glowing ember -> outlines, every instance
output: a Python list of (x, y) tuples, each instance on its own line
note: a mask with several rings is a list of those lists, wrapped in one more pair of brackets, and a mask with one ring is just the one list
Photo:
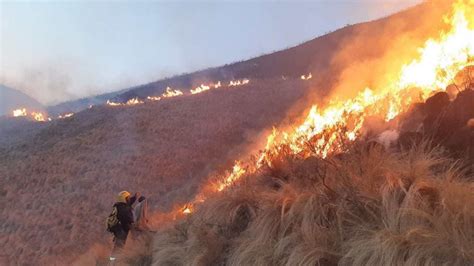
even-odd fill
[(22, 109), (17, 109), (13, 111), (13, 116), (16, 117), (20, 117), (27, 116), (27, 113), (26, 108), (20, 108)]
[(191, 210), (192, 206), (190, 205), (185, 205), (181, 210), (182, 213), (184, 214), (188, 214), (192, 213), (192, 208)]
[(183, 92), (179, 90), (174, 90), (169, 87), (167, 87), (165, 93), (162, 94), (163, 97), (167, 98), (179, 96), (183, 95)]
[(303, 80), (308, 80), (312, 78), (312, 73), (307, 74), (309, 75), (301, 75), (300, 79), (301, 78)]
[(215, 84), (213, 84), (213, 87), (216, 89), (221, 87), (221, 82), (219, 81)]

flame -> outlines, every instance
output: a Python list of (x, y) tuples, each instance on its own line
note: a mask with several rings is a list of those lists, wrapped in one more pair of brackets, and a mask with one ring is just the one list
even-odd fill
[(16, 117), (20, 117), (27, 116), (27, 113), (26, 108), (20, 108), (22, 109), (17, 109), (13, 111), (13, 116)]
[[(37, 121), (42, 122), (46, 121), (45, 117), (42, 113), (38, 112), (32, 112), (31, 115), (33, 119)], [(52, 120), (47, 119), (50, 121)]]
[(122, 103), (114, 102), (110, 100), (107, 100), (106, 104), (110, 106), (123, 106), (127, 105), (128, 106), (132, 106), (141, 104), (145, 103), (143, 101), (138, 99), (138, 97), (134, 97), (136, 98), (129, 99), (126, 103)]
[(137, 98), (131, 98), (133, 99), (129, 99), (126, 103), (126, 105), (132, 106), (135, 105), (141, 104), (145, 103)]
[(192, 212), (192, 205), (188, 204), (186, 205), (182, 208), (181, 207), (181, 212), (186, 215), (189, 214), (193, 213)]
[(109, 100), (107, 100), (106, 104), (110, 106), (120, 106), (123, 104), (119, 103), (113, 102)]
[(234, 166), (232, 171), (221, 183), (217, 185), (217, 191), (221, 191), (225, 189), (227, 187), (232, 184), (237, 180), (244, 174), (245, 174), (246, 170), (242, 167), (240, 162), (238, 161), (237, 160)]
[(312, 78), (312, 73), (309, 73), (307, 76), (303, 75), (301, 75), (300, 79), (304, 80), (308, 80)]
[(190, 92), (192, 95), (202, 93), (202, 92), (210, 90), (211, 88), (216, 89), (221, 87), (222, 86), (220, 81), (216, 82), (218, 83), (212, 83), (208, 85), (206, 85), (202, 84), (194, 89), (191, 89)]
[(416, 60), (402, 68), (402, 74), (398, 85), (403, 88), (408, 87), (420, 87), (429, 92), (434, 90), (443, 89), (453, 82), (455, 75), (469, 64), (474, 62), (474, 30), (469, 26), (472, 25), (472, 15), (474, 11), (472, 7), (474, 1), (468, 0), (469, 5), (464, 1), (459, 0), (454, 5), (454, 12), (452, 16), (447, 19), (451, 27), (450, 31), (446, 33), (442, 33), (439, 40), (429, 39), (420, 51), (420, 59)]
[[(260, 152), (256, 165), (252, 167), (248, 164), (243, 164), (239, 161), (235, 163), (232, 172), (219, 183), (213, 186), (216, 192), (222, 191), (234, 183), (247, 173), (246, 169), (251, 169), (251, 173), (265, 166), (271, 166), (272, 159), (283, 151), (301, 157), (315, 156), (324, 158), (332, 154), (345, 151), (346, 144), (357, 140), (362, 134), (362, 126), (368, 117), (376, 116), (389, 121), (406, 111), (414, 103), (424, 101), (435, 92), (444, 90), (447, 86), (453, 82), (455, 76), (463, 69), (474, 63), (474, 34), (472, 16), (474, 10), (466, 4), (466, 0), (459, 0), (453, 6), (453, 13), (445, 19), (451, 27), (449, 31), (440, 33), (438, 39), (429, 39), (419, 51), (419, 58), (402, 66), (397, 79), (389, 86), (376, 90), (366, 88), (353, 98), (348, 100), (334, 99), (324, 109), (315, 105), (311, 108), (304, 121), (291, 132), (279, 132), (275, 127), (268, 137), (265, 149)], [(200, 192), (191, 204), (196, 204), (206, 199), (204, 192)], [(300, 77), (305, 80), (311, 77), (311, 72), (308, 76)], [(234, 86), (238, 83), (231, 82), (228, 86)], [(469, 4), (474, 4), (474, 0), (468, 0)]]
[(190, 90), (191, 94), (197, 94), (205, 91), (210, 90), (210, 86), (207, 86), (203, 84), (201, 84), (201, 85), (195, 88)]
[(62, 119), (71, 117), (75, 114), (73, 113), (67, 113), (63, 115), (59, 115), (58, 118), (58, 119)]
[[(474, 30), (469, 27), (470, 23), (467, 19), (467, 14), (472, 14), (470, 8), (462, 1), (458, 1), (454, 6), (454, 13), (448, 20), (452, 30), (440, 34), (440, 38), (428, 40), (420, 51), (420, 58), (412, 61), (401, 68), (401, 73), (398, 82), (391, 86), (380, 90), (374, 91), (368, 88), (359, 93), (355, 98), (344, 101), (333, 100), (326, 108), (320, 108), (314, 104), (304, 122), (292, 132), (283, 134), (276, 142), (278, 133), (274, 131), (267, 139), (267, 145), (258, 162), (257, 168), (261, 167), (265, 161), (269, 165), (272, 155), (278, 154), (282, 147), (288, 147), (292, 154), (306, 156), (319, 156), (324, 158), (333, 153), (343, 151), (345, 142), (356, 140), (359, 135), (366, 118), (372, 116), (384, 117), (386, 121), (392, 120), (414, 103), (423, 101), (433, 93), (443, 89), (453, 82), (454, 77), (462, 70), (474, 62)], [(308, 151), (307, 144), (312, 143), (313, 148)]]
[(251, 81), (248, 79), (245, 79), (241, 80), (234, 80), (230, 81), (228, 86), (230, 87), (235, 86), (240, 86), (248, 84)]
[(40, 112), (32, 112), (28, 114), (28, 112), (26, 108), (21, 108), (17, 109), (12, 112), (14, 118), (15, 117), (30, 117), (30, 118), (40, 122), (49, 121), (51, 121), (51, 118), (49, 118), (44, 114)]
[(167, 87), (165, 93), (162, 94), (163, 97), (166, 98), (174, 97), (183, 95), (183, 92), (179, 90), (174, 90), (169, 87)]
[(161, 97), (157, 96), (149, 96), (148, 95), (147, 100), (152, 101), (160, 101), (161, 99)]

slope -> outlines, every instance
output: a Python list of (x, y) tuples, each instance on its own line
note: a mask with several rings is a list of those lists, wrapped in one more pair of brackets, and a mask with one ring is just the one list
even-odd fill
[(0, 84), (0, 116), (7, 115), (11, 115), (12, 111), (21, 107), (25, 107), (32, 110), (36, 111), (40, 111), (44, 110), (43, 105), (34, 99), (23, 93), (19, 91), (5, 86)]
[[(323, 95), (336, 86), (347, 65), (363, 64), (384, 55), (394, 35), (400, 34), (400, 38), (410, 36), (415, 44), (423, 41), (430, 34), (433, 23), (421, 18), (425, 16), (433, 16), (433, 12), (425, 12), (422, 5), (387, 19), (346, 28), (330, 35), (316, 39), (314, 48), (311, 42), (301, 45), (312, 49), (295, 49), (262, 57), (255, 62), (251, 60), (229, 66), (230, 74), (219, 68), (196, 73), (187, 77), (188, 83), (209, 79), (248, 77), (252, 79), (249, 86), (211, 91), (190, 97), (179, 97), (132, 107), (95, 106), (64, 120), (33, 124), (6, 119), (7, 129), (1, 132), (0, 165), (2, 221), (0, 230), (1, 256), (8, 263), (27, 263), (32, 260), (44, 265), (59, 261), (67, 263), (88, 249), (93, 243), (107, 241), (106, 234), (100, 226), (110, 207), (116, 192), (125, 189), (142, 191), (159, 210), (167, 210), (174, 204), (183, 203), (194, 195), (201, 180), (213, 172), (227, 169), (252, 146), (258, 146), (259, 134), (273, 125), (283, 124), (289, 110), (292, 111), (288, 121), (292, 124), (295, 117), (306, 109), (305, 101), (315, 102), (322, 100), (306, 94), (316, 92)], [(134, 89), (116, 98), (121, 101), (135, 97), (144, 97), (162, 92), (165, 86), (180, 87), (161, 81)], [(315, 71), (315, 78), (307, 82), (299, 80), (298, 75), (305, 74), (309, 71)], [(346, 54), (357, 54), (349, 61), (343, 60)], [(404, 56), (417, 49), (414, 44)], [(299, 60), (308, 62), (299, 66)], [(367, 42), (373, 43), (368, 50)], [(414, 20), (417, 27), (411, 27)]]

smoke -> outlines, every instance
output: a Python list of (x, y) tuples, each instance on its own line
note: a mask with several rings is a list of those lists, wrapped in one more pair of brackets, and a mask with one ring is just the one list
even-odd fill
[(382, 132), (378, 137), (378, 142), (382, 144), (385, 148), (389, 148), (391, 144), (397, 141), (399, 137), (399, 132), (396, 130), (389, 130)]
[(73, 87), (73, 82), (71, 76), (66, 72), (64, 68), (47, 65), (48, 66), (28, 67), (19, 71), (11, 72), (7, 71), (3, 72), (1, 77), (0, 82), (10, 87), (17, 89), (34, 98), (44, 104), (53, 103), (63, 99), (72, 98), (77, 95), (72, 94), (69, 88)]
[(96, 71), (99, 69), (103, 69), (104, 67), (93, 65), (92, 61), (87, 61), (71, 58), (57, 58), (57, 59), (38, 62), (27, 62), (21, 67), (4, 67), (0, 73), (0, 83), (12, 88), (19, 90), (45, 105), (53, 105), (61, 102), (119, 90), (165, 77), (170, 72), (162, 71), (153, 71), (153, 74), (147, 73), (133, 77), (126, 73), (105, 71)]
[(374, 27), (368, 23), (356, 26), (352, 35), (344, 39), (342, 48), (332, 60), (332, 68), (341, 70), (339, 80), (332, 91), (330, 99), (339, 98), (351, 98), (361, 91), (368, 87), (374, 90), (388, 87), (396, 81), (400, 75), (402, 66), (418, 56), (418, 48), (423, 46), (427, 39), (437, 36), (440, 29), (446, 29), (443, 19), (450, 5), (430, 2), (393, 16), (388, 20), (378, 23), (379, 27)]

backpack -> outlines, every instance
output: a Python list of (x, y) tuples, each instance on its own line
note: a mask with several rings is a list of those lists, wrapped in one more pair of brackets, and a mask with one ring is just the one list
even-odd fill
[(117, 227), (120, 223), (117, 216), (118, 212), (117, 208), (114, 204), (112, 212), (109, 215), (106, 220), (106, 230), (112, 233), (117, 229)]

